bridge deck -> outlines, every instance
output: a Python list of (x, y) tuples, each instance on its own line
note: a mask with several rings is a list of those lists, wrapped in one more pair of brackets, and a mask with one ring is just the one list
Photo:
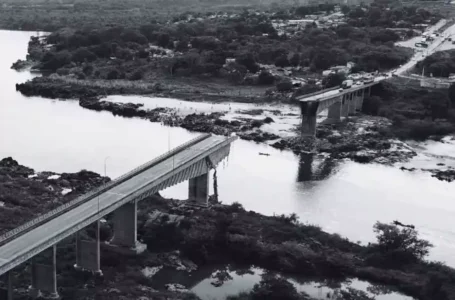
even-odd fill
[(351, 93), (377, 84), (381, 81), (385, 79), (385, 77), (377, 77), (374, 82), (366, 84), (354, 86), (348, 89), (344, 89), (343, 91), (338, 90), (340, 89), (331, 90), (318, 94), (307, 97), (306, 98), (304, 94), (303, 96), (299, 98), (299, 101), (304, 102), (318, 101), (322, 101), (333, 98), (334, 97), (341, 96), (344, 94)]
[(11, 263), (20, 257), (28, 256), (28, 258), (36, 254), (30, 252), (35, 248), (47, 241), (57, 238), (54, 242), (54, 244), (58, 242), (60, 237), (65, 238), (61, 235), (71, 228), (80, 227), (81, 222), (92, 217), (101, 218), (109, 212), (107, 209), (119, 202), (133, 192), (159, 179), (179, 166), (197, 159), (202, 154), (224, 143), (228, 140), (226, 137), (213, 136), (185, 149), (182, 151), (158, 164), (142, 172), (85, 203), (47, 222), (0, 247), (0, 275), (12, 268), (20, 263)]

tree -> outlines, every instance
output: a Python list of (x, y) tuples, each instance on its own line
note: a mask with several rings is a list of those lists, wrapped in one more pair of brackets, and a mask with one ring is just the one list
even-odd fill
[(84, 47), (80, 48), (78, 48), (72, 55), (72, 61), (79, 63), (86, 62), (91, 62), (93, 61), (97, 58), (95, 54)]
[(134, 30), (128, 29), (129, 30), (125, 30), (121, 35), (121, 39), (126, 42), (132, 42), (137, 43), (141, 45), (147, 44), (148, 43), (148, 39), (142, 34)]
[(382, 101), (380, 97), (376, 96), (372, 96), (364, 99), (362, 108), (362, 112), (366, 114), (373, 115), (378, 115), (381, 107)]
[(299, 66), (300, 62), (300, 55), (298, 53), (294, 53), (291, 57), (291, 59), (289, 61), (291, 65), (295, 67)]
[(292, 90), (293, 86), (292, 82), (289, 80), (282, 80), (284, 81), (279, 82), (276, 86), (278, 92), (287, 92)]
[(329, 88), (337, 86), (340, 86), (345, 79), (346, 81), (346, 76), (342, 73), (331, 73), (326, 77), (324, 78), (322, 83), (325, 88)]
[(261, 71), (258, 77), (258, 83), (262, 85), (270, 85), (274, 83), (275, 82), (275, 78), (274, 77), (270, 72), (266, 71), (262, 70), (264, 71)]
[(279, 56), (275, 61), (275, 66), (280, 67), (287, 67), (291, 64), (290, 63), (286, 55), (281, 55), (283, 56)]
[(429, 254), (429, 250), (433, 245), (428, 241), (418, 238), (418, 233), (414, 228), (406, 227), (400, 228), (396, 225), (377, 222), (374, 226), (374, 231), (376, 235), (380, 251), (385, 253), (389, 252), (404, 253), (409, 255), (416, 259), (421, 259)]
[(118, 79), (119, 78), (119, 74), (118, 70), (114, 69), (112, 69), (108, 72), (107, 77), (107, 79), (110, 80)]
[(71, 56), (69, 52), (65, 50), (55, 53), (56, 54), (50, 53), (46, 54), (43, 58), (43, 60), (42, 69), (55, 71), (56, 70), (62, 67), (71, 62)]
[(250, 52), (246, 52), (248, 53), (243, 53), (236, 57), (236, 62), (240, 64), (245, 66), (250, 72), (255, 73), (259, 70), (259, 67), (255, 60), (253, 54)]

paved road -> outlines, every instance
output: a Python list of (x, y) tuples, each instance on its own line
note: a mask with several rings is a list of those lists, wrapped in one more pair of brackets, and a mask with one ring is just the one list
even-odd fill
[[(417, 62), (438, 51), (446, 50), (455, 48), (455, 45), (448, 41), (444, 41), (446, 37), (450, 37), (455, 38), (455, 24), (446, 29), (443, 33), (432, 42), (429, 47), (421, 51), (416, 52), (409, 61), (398, 68), (388, 72), (386, 76), (379, 76), (375, 77), (374, 81), (377, 82), (385, 79), (391, 77), (393, 72), (398, 75), (404, 77), (403, 73), (405, 73), (414, 67)], [(339, 90), (332, 90), (324, 93), (300, 99), (300, 101), (318, 101), (338, 95), (341, 95)], [(420, 50), (424, 48), (415, 48), (415, 43), (420, 41), (421, 37), (417, 37), (406, 41), (397, 43), (399, 46), (408, 47)], [(446, 24), (447, 20), (442, 20), (430, 28), (426, 32), (431, 34), (439, 30), (442, 26)], [(351, 92), (357, 89), (360, 86), (355, 86), (350, 89), (343, 90), (343, 93)]]
[[(356, 85), (348, 89), (344, 89), (342, 90), (338, 89), (332, 90), (319, 94), (304, 98), (303, 97), (300, 101), (306, 102), (313, 101), (322, 101), (326, 99), (331, 98), (335, 96), (339, 96), (344, 94), (353, 92), (362, 88), (364, 88), (373, 85), (371, 82), (370, 84)], [(378, 82), (387, 78), (383, 76), (379, 76), (374, 79), (375, 82)]]
[(186, 149), (172, 157), (160, 163), (122, 183), (114, 187), (110, 190), (64, 214), (36, 228), (8, 243), (0, 248), (0, 275), (8, 270), (2, 270), (6, 263), (18, 257), (26, 255), (28, 251), (63, 232), (78, 225), (84, 220), (98, 213), (98, 204), (100, 209), (107, 208), (121, 200), (130, 193), (158, 179), (175, 168), (194, 159), (199, 155), (227, 140), (227, 137), (212, 136)]
[[(420, 41), (421, 37), (414, 38), (408, 41), (396, 43), (398, 45), (415, 49), (416, 51), (412, 58), (405, 64), (394, 70), (388, 73), (394, 72), (398, 75), (402, 75), (412, 69), (418, 61), (420, 61), (436, 52), (455, 48), (451, 41), (445, 41), (446, 38), (449, 37), (455, 38), (455, 24), (445, 29), (441, 34), (432, 41), (428, 48), (421, 48), (415, 47), (415, 43)], [(436, 32), (440, 28), (446, 23), (441, 21), (430, 29), (425, 32), (431, 33)]]

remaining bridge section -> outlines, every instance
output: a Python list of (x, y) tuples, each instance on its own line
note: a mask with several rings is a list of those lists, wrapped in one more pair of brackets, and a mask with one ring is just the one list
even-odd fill
[[(223, 137), (208, 135), (204, 135), (148, 163), (105, 186), (51, 212), (44, 217), (40, 217), (11, 232), (0, 238), (3, 244), (0, 248), (0, 275), (6, 274), (11, 289), (11, 277), (9, 271), (20, 264), (32, 258), (32, 291), (34, 296), (39, 296), (41, 290), (47, 292), (52, 296), (57, 297), (56, 280), (56, 244), (62, 240), (77, 233), (76, 249), (77, 255), (76, 267), (100, 273), (100, 259), (99, 220), (108, 214), (113, 213), (114, 236), (110, 243), (113, 248), (137, 253), (145, 250), (145, 246), (136, 240), (136, 234), (137, 202), (161, 190), (189, 179), (189, 199), (202, 205), (207, 205), (208, 197), (209, 180), (208, 173), (213, 168), (223, 159), (229, 155), (230, 145), (237, 137)], [(78, 232), (91, 224), (95, 225), (97, 236), (96, 241), (84, 241)], [(8, 298), (12, 300), (12, 293), (10, 289)]]
[(354, 86), (348, 89), (332, 88), (308, 95), (304, 95), (299, 98), (302, 116), (302, 122), (301, 131), (302, 135), (311, 136), (315, 136), (317, 121), (316, 123), (317, 115), (326, 109), (328, 109), (328, 119), (332, 122), (339, 122), (342, 118), (354, 113), (362, 108), (364, 97), (370, 95), (371, 87), (381, 82), (383, 78), (379, 77), (374, 80), (376, 81), (366, 84)]

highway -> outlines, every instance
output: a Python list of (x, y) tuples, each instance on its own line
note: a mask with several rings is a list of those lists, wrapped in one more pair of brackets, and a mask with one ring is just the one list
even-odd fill
[[(33, 252), (34, 248), (58, 237), (63, 240), (65, 232), (73, 228), (80, 227), (82, 222), (92, 217), (101, 218), (111, 211), (102, 212), (115, 205), (132, 193), (143, 187), (158, 180), (164, 176), (170, 173), (176, 168), (186, 163), (194, 161), (199, 161), (208, 151), (217, 147), (230, 140), (226, 137), (212, 136), (180, 152), (175, 155), (121, 183), (97, 197), (77, 207), (22, 235), (8, 243), (0, 247), (0, 275), (17, 265), (21, 263), (20, 258), (26, 257)], [(14, 262), (18, 258), (18, 263), (8, 264)]]
[[(416, 51), (410, 60), (396, 69), (386, 72), (387, 76), (378, 76), (374, 78), (375, 83), (391, 77), (393, 73), (401, 77), (407, 77), (403, 74), (406, 73), (415, 66), (417, 62), (438, 51), (455, 48), (455, 45), (448, 41), (445, 41), (445, 38), (451, 36), (455, 39), (455, 24), (446, 29), (443, 33), (432, 42), (429, 47), (421, 51)], [(300, 101), (319, 101), (329, 97), (340, 95), (357, 90), (362, 85), (356, 85), (349, 89), (346, 89), (341, 92), (338, 90), (332, 90), (319, 94), (307, 97), (302, 96)], [(415, 48), (415, 42), (419, 41), (420, 37), (406, 41), (397, 43), (397, 45), (421, 50), (422, 48)], [(437, 31), (446, 24), (447, 20), (442, 20), (428, 29), (427, 32), (431, 34)]]
[[(301, 101), (305, 102), (318, 101), (335, 96), (340, 96), (347, 93), (350, 93), (363, 88), (374, 85), (374, 83), (370, 83), (366, 84), (360, 85), (355, 85), (348, 89), (338, 89), (332, 90), (319, 94), (304, 98), (305, 95), (303, 95)], [(385, 79), (387, 77), (383, 76), (379, 76), (374, 79), (374, 82), (378, 82)]]

